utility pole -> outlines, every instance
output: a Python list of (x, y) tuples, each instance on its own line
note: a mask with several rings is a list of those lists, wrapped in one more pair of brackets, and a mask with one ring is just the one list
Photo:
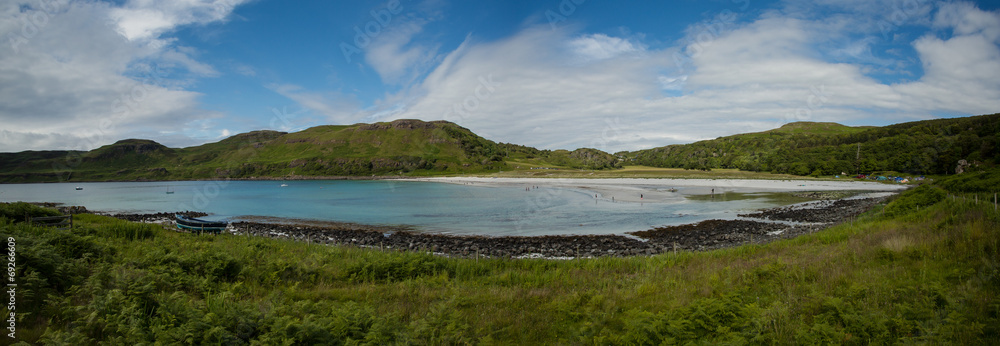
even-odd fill
[(858, 142), (857, 154), (856, 158), (857, 166), (857, 175), (860, 175), (860, 142)]

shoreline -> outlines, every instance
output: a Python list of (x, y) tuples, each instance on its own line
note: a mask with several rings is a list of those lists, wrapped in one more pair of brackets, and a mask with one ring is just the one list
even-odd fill
[[(119, 180), (79, 180), (57, 181), (15, 182), (0, 182), (0, 185), (11, 184), (108, 183), (137, 182), (191, 182), (214, 181), (301, 181), (324, 180), (390, 180), (413, 181), (468, 181), (472, 182), (481, 181), (534, 181), (538, 182), (547, 181), (566, 181), (587, 182), (616, 180), (617, 181), (664, 181), (697, 182), (701, 183), (715, 181), (750, 181), (773, 182), (799, 182), (804, 184), (825, 182), (871, 184), (889, 186), (908, 186), (868, 181), (860, 181), (852, 178), (830, 179), (810, 179), (762, 178), (758, 177), (752, 178), (725, 177), (715, 178), (659, 177), (635, 178), (598, 178), (576, 177), (572, 178), (552, 177), (485, 177), (478, 175), (426, 176), (383, 175), (363, 176), (308, 176), (292, 175), (294, 176), (229, 178), (222, 177), (160, 180), (154, 179)], [(678, 186), (687, 186), (683, 184), (674, 184)], [(692, 183), (686, 185), (698, 185)]]
[(404, 180), (411, 177), (401, 176), (395, 176), (300, 176), (278, 177), (260, 177), (238, 178), (211, 178), (189, 179), (165, 180), (148, 180), (144, 179), (134, 180), (84, 180), (62, 181), (24, 182), (0, 182), (0, 185), (9, 184), (55, 184), (64, 183), (68, 184), (75, 183), (112, 183), (135, 182), (146, 182), (150, 183), (165, 182), (193, 182), (216, 181), (298, 181), (321, 180)]
[(470, 185), (506, 187), (529, 187), (533, 186), (582, 189), (596, 193), (596, 198), (625, 202), (662, 202), (683, 200), (685, 196), (736, 193), (800, 192), (831, 192), (835, 191), (870, 192), (899, 192), (910, 187), (909, 185), (893, 185), (874, 182), (854, 181), (780, 180), (741, 179), (707, 179), (643, 178), (492, 178), (470, 177), (434, 177), (432, 178), (416, 178), (398, 179), (404, 181), (431, 182)]
[[(440, 183), (494, 187), (512, 187), (529, 188), (538, 187), (571, 189), (587, 191), (596, 199), (606, 201), (637, 203), (682, 202), (689, 196), (702, 195), (706, 196), (733, 193), (810, 192), (887, 192), (896, 193), (911, 187), (911, 185), (889, 184), (876, 182), (849, 180), (775, 180), (720, 178), (721, 179), (683, 178), (492, 178), (464, 176), (460, 177), (427, 177), (419, 178), (395, 176), (378, 176), (376, 177), (301, 177), (293, 179), (249, 178), (245, 179), (211, 180), (124, 181), (114, 182), (193, 182), (216, 181), (317, 181), (321, 180), (344, 181), (387, 181)], [(111, 183), (109, 182), (73, 182), (77, 183)]]
[[(816, 232), (840, 223), (847, 222), (888, 199), (888, 193), (881, 196), (860, 198), (852, 197), (830, 200), (822, 200), (760, 210), (746, 214), (741, 214), (734, 220), (713, 219), (685, 225), (658, 227), (644, 231), (605, 235), (492, 236), (449, 235), (417, 232), (400, 227), (363, 225), (335, 222), (317, 222), (281, 219), (279, 223), (242, 221), (232, 223), (225, 233), (238, 236), (253, 236), (338, 246), (352, 246), (390, 251), (418, 251), (453, 257), (476, 258), (534, 258), (561, 259), (650, 255), (680, 251), (701, 251), (734, 247), (751, 244), (762, 244)], [(171, 213), (151, 214), (114, 214), (110, 216), (132, 221), (162, 224), (173, 228)]]

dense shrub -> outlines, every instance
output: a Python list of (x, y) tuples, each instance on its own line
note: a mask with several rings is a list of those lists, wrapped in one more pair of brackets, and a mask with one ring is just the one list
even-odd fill
[(55, 210), (41, 207), (24, 202), (16, 202), (14, 203), (0, 203), (0, 217), (2, 217), (19, 222), (23, 222), (27, 221), (26, 217), (29, 218), (34, 217), (57, 216), (61, 214)]
[(899, 215), (911, 212), (937, 203), (946, 197), (945, 192), (938, 188), (926, 184), (903, 193), (897, 198), (888, 204), (885, 208), (886, 215)]
[(985, 171), (960, 174), (947, 177), (938, 182), (938, 184), (949, 191), (960, 192), (995, 192), (1000, 190), (1000, 170), (993, 169)]

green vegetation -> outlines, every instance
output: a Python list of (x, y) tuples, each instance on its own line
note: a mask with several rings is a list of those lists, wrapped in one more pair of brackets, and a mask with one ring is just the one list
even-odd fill
[(23, 202), (18, 202), (14, 203), (6, 203), (0, 204), (0, 217), (19, 222), (25, 222), (34, 217), (56, 216), (60, 214), (55, 210), (51, 209), (41, 208), (31, 204)]
[(959, 118), (930, 120), (875, 127), (854, 128), (830, 123), (794, 123), (766, 132), (735, 135), (683, 145), (675, 145), (633, 152), (624, 152), (616, 154), (627, 158), (628, 163), (656, 167), (699, 169), (733, 168), (742, 170), (814, 176), (882, 172), (904, 172), (914, 174), (941, 175), (954, 173), (960, 159), (974, 165), (970, 169), (977, 170), (995, 166), (1000, 158), (1000, 114)]
[(58, 344), (219, 344), (479, 344), (659, 344), (663, 343), (754, 344), (853, 344), (922, 343), (997, 344), (1000, 340), (1000, 217), (992, 204), (976, 203), (966, 194), (950, 195), (939, 187), (926, 185), (908, 191), (873, 212), (824, 231), (774, 243), (698, 253), (685, 252), (648, 257), (553, 260), (456, 259), (411, 252), (383, 251), (226, 235), (194, 235), (87, 214), (78, 215), (73, 231), (31, 226), (8, 216), (48, 214), (52, 211), (20, 204), (0, 204), (0, 238), (14, 237), (17, 244), (17, 338), (22, 341)]
[(560, 150), (552, 151), (490, 141), (452, 123), (441, 121), (397, 120), (389, 123), (361, 124), (346, 126), (320, 126), (293, 133), (258, 131), (237, 135), (218, 142), (189, 148), (173, 149), (149, 140), (127, 139), (87, 152), (69, 151), (0, 153), (0, 182), (163, 180), (273, 178), (413, 175), (417, 176), (480, 173), (516, 169), (507, 162), (514, 161), (529, 166), (593, 169), (616, 168), (619, 158), (594, 149)]
[[(472, 175), (551, 177), (689, 177), (755, 176), (738, 172), (761, 172), (791, 176), (827, 177), (844, 173), (851, 175), (859, 173), (945, 175), (954, 173), (960, 159), (968, 162), (967, 172), (983, 171), (996, 166), (1000, 157), (1000, 114), (912, 122), (880, 127), (850, 127), (832, 123), (797, 122), (766, 132), (734, 135), (710, 140), (612, 155), (596, 149), (544, 150), (513, 144), (493, 142), (453, 123), (442, 121), (397, 120), (393, 122), (344, 126), (319, 126), (294, 133), (259, 131), (236, 135), (221, 141), (194, 147), (173, 149), (148, 140), (128, 139), (87, 152), (63, 151), (0, 153), (0, 183), (71, 181), (172, 180), (214, 179), (280, 179), (340, 177)], [(662, 176), (644, 168), (673, 168), (695, 171), (730, 170), (721, 175), (702, 175), (668, 171)]]

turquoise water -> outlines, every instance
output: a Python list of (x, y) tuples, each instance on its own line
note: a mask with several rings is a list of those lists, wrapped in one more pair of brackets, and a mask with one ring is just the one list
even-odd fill
[(420, 231), (455, 234), (501, 236), (521, 235), (526, 236), (576, 234), (618, 234), (668, 225), (678, 225), (710, 219), (733, 219), (738, 213), (790, 203), (770, 194), (749, 195), (737, 200), (678, 199), (672, 202), (646, 203), (614, 203), (594, 198), (593, 192), (581, 189), (544, 187), (529, 191), (521, 187), (493, 187), (430, 182), (384, 181), (218, 181), (27, 184), (0, 184), (0, 201), (56, 202), (68, 205), (82, 205), (93, 211), (132, 213), (170, 212), (186, 210), (202, 211), (213, 215), (209, 219), (238, 219), (255, 216), (346, 222), (377, 225), (408, 226)]

